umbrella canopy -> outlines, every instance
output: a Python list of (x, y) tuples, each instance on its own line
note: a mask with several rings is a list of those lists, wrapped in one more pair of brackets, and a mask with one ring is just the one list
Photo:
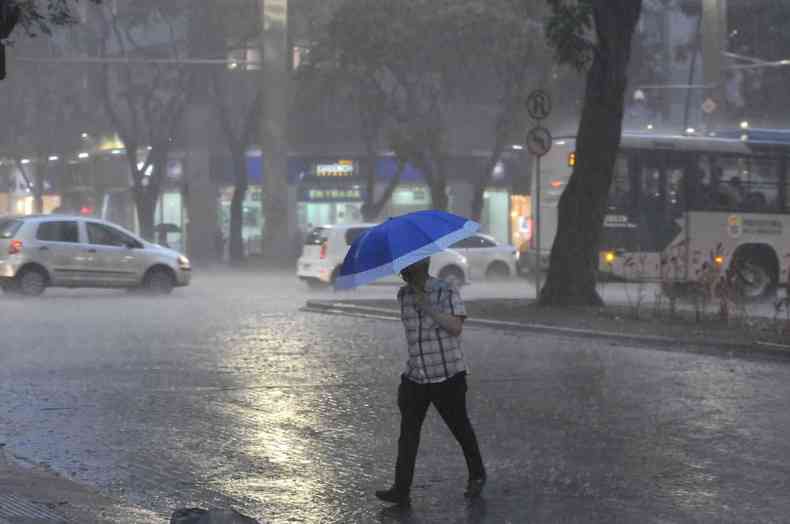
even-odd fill
[(402, 269), (447, 248), (460, 240), (474, 235), (479, 229), (479, 224), (466, 218), (441, 211), (430, 210), (411, 213), (392, 218), (360, 235), (352, 244), (345, 258), (335, 283), (336, 289), (349, 289), (369, 283), (386, 276), (399, 273)]

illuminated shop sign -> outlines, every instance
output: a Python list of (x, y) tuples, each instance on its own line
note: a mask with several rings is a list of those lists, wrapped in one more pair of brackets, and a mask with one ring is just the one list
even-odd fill
[(354, 175), (354, 166), (353, 161), (347, 160), (341, 160), (335, 163), (325, 164), (316, 164), (316, 176), (321, 177), (349, 177)]
[(355, 187), (353, 188), (315, 188), (303, 190), (302, 200), (308, 202), (338, 202), (359, 201), (363, 200), (363, 194), (360, 188)]

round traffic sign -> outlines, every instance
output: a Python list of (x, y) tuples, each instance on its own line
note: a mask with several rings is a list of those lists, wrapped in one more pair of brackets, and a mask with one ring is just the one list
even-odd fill
[(709, 114), (714, 112), (717, 108), (717, 104), (716, 103), (713, 99), (709, 98), (707, 98), (702, 105), (702, 109), (705, 113)]
[(531, 117), (536, 120), (541, 120), (546, 118), (551, 113), (552, 107), (552, 103), (550, 95), (546, 91), (540, 90), (535, 90), (530, 93), (526, 103), (528, 112)]
[(548, 153), (552, 145), (552, 136), (549, 130), (543, 127), (539, 126), (531, 129), (527, 135), (527, 147), (532, 154), (539, 157)]

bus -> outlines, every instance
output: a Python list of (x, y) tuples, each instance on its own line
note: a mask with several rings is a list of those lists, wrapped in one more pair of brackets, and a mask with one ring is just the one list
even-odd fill
[[(787, 286), (790, 252), (790, 130), (736, 129), (700, 136), (624, 132), (614, 170), (599, 250), (600, 272), (623, 280), (653, 282), (676, 288), (700, 282), (702, 277), (714, 270), (719, 274), (729, 273), (736, 276), (740, 293), (750, 301), (774, 297), (778, 287)], [(575, 137), (557, 137), (550, 152), (542, 159), (540, 217), (541, 243), (539, 257), (541, 270), (546, 269), (557, 228), (558, 203), (576, 162)], [(530, 250), (520, 255), (534, 271), (535, 238), (532, 234)], [(531, 190), (534, 196), (538, 177), (533, 177)]]

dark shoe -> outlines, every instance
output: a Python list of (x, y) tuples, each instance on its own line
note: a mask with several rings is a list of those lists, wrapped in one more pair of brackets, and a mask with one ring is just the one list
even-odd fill
[(476, 498), (480, 496), (482, 492), (484, 486), (486, 482), (486, 476), (471, 478), (468, 482), (466, 490), (464, 496), (468, 498)]
[(410, 504), (410, 498), (408, 493), (402, 493), (393, 487), (387, 490), (379, 490), (375, 492), (377, 498), (383, 501), (402, 506), (406, 506)]

